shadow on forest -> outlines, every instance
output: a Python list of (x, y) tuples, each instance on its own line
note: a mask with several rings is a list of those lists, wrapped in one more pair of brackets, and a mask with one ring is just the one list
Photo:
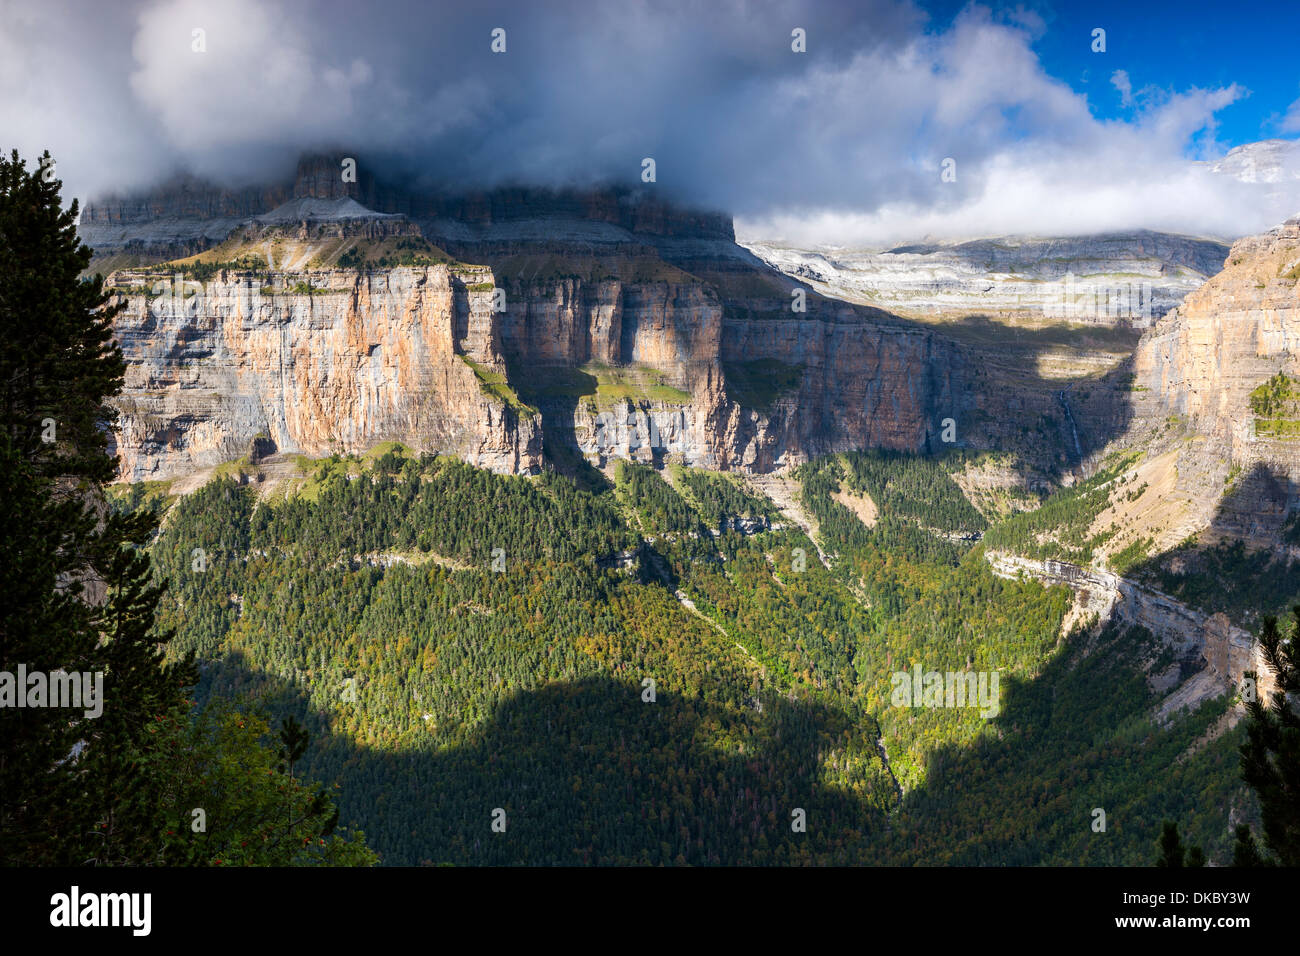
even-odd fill
[[(1170, 818), (1214, 860), (1231, 859), (1230, 813), (1256, 805), (1240, 779), (1238, 750), (1245, 724), (1209, 743), (1188, 762), (1188, 749), (1230, 705), (1226, 693), (1205, 703), (1199, 711), (1161, 728), (1151, 716), (1162, 695), (1152, 691), (1142, 676), (1153, 659), (1152, 672), (1178, 661), (1145, 629), (1126, 627), (1112, 616), (1092, 641), (1072, 640), (1054, 655), (1034, 680), (1006, 679), (997, 736), (986, 736), (971, 747), (942, 746), (927, 757), (926, 786), (906, 796), (902, 816), (917, 821), (966, 818), (965, 832), (918, 826), (899, 849), (904, 859), (962, 864), (1033, 864), (1051, 860), (1093, 865), (1150, 865), (1162, 822)], [(1189, 542), (1131, 567), (1125, 576), (1154, 586), (1203, 613), (1226, 612), (1237, 625), (1254, 629), (1261, 613), (1280, 613), (1300, 599), (1300, 566), (1266, 542), (1300, 544), (1300, 489), (1286, 476), (1261, 463), (1233, 480), (1201, 542)], [(1014, 819), (978, 810), (992, 801), (1027, 809)], [(1194, 653), (1178, 678), (1184, 682), (1208, 665), (1203, 655)], [(1097, 809), (1106, 812), (1107, 830), (1093, 830)]]
[[(330, 715), (311, 711), (298, 685), (249, 669), (237, 653), (207, 668), (199, 695), (251, 693), (264, 698), (275, 715), (294, 713), (303, 718), (314, 736), (302, 772), (325, 783), (341, 782), (338, 798), (344, 824), (365, 829), (368, 842), (388, 864), (454, 863), (471, 865), (620, 863), (715, 864), (859, 861), (867, 834), (883, 826), (884, 815), (867, 800), (822, 782), (822, 759), (850, 724), (844, 713), (821, 705), (772, 697), (750, 723), (753, 732), (727, 752), (705, 742), (711, 731), (735, 719), (716, 706), (659, 686), (654, 703), (643, 702), (640, 686), (599, 677), (508, 695), (482, 724), (457, 735), (455, 745), (387, 749), (354, 744), (345, 734), (325, 731), (330, 722), (347, 724), (346, 703)], [(807, 833), (792, 831), (792, 810), (806, 811)], [(492, 832), (493, 811), (506, 811), (506, 833)], [(392, 708), (405, 713), (407, 701)]]
[(1229, 704), (1226, 695), (1207, 703), (1198, 712), (1160, 728), (1150, 717), (1159, 697), (1144, 682), (1144, 661), (1158, 654), (1155, 637), (1145, 630), (1109, 624), (1091, 642), (1071, 642), (1058, 651), (1032, 680), (1007, 675), (1001, 686), (1002, 711), (990, 731), (968, 746), (944, 744), (927, 755), (925, 785), (907, 794), (900, 809), (896, 840), (886, 850), (891, 862), (926, 865), (1043, 865), (1150, 866), (1162, 821), (1173, 818), (1212, 859), (1230, 858), (1229, 811), (1242, 795), (1236, 747), (1245, 729), (1224, 734), (1187, 761), (1187, 748), (1211, 726)]
[[(1145, 865), (1162, 819), (1178, 817), (1209, 851), (1221, 852), (1230, 792), (1239, 787), (1231, 734), (1206, 751), (1196, 787), (1160, 786), (1192, 739), (1218, 712), (1162, 731), (1147, 720), (1154, 698), (1142, 678), (1141, 664), (1152, 639), (1145, 632), (1108, 628), (1090, 648), (1065, 647), (1031, 681), (1009, 676), (1001, 683), (1001, 713), (974, 745), (943, 745), (927, 756), (926, 783), (897, 802), (883, 774), (856, 792), (825, 783), (822, 764), (854, 719), (835, 707), (772, 696), (751, 719), (743, 748), (722, 750), (704, 740), (729, 718), (719, 706), (658, 687), (654, 703), (643, 702), (639, 686), (602, 677), (552, 684), (506, 696), (482, 724), (451, 735), (453, 744), (359, 746), (348, 733), (382, 733), (384, 729), (350, 727), (344, 704), (329, 714), (312, 710), (298, 685), (246, 667), (238, 653), (206, 669), (201, 695), (250, 693), (265, 700), (272, 712), (304, 718), (314, 737), (301, 771), (308, 777), (341, 785), (337, 793), (344, 824), (365, 829), (368, 842), (389, 865), (758, 864), (821, 863), (911, 865)], [(1092, 831), (1095, 808), (1107, 810), (1110, 835)], [(806, 810), (807, 833), (793, 832), (791, 810)], [(495, 810), (505, 810), (506, 832), (491, 830)]]

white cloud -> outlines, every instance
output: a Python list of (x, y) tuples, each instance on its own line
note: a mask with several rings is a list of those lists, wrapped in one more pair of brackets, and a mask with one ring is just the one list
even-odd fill
[(128, 68), (133, 22), (125, 17), (94, 24), (93, 42), (74, 31), (65, 35), (53, 26), (76, 22), (88, 12), (73, 0), (51, 0), (41, 5), (4, 3), (0, 14), (0, 149), (17, 148), (30, 167), (47, 147), (57, 162), (57, 175), (65, 181), (64, 197), (89, 195), (114, 186), (129, 187), (144, 186), (158, 175), (160, 167), (170, 161), (170, 150), (158, 146), (156, 124), (130, 95), (124, 95), (122, 79)]
[[(1300, 182), (1264, 190), (1212, 172), (1192, 161), (1221, 157), (1226, 148), (1217, 141), (1217, 114), (1247, 94), (1240, 86), (1172, 92), (1148, 87), (1136, 98), (1126, 73), (1116, 70), (1110, 81), (1135, 114), (1125, 121), (1094, 118), (1085, 99), (1045, 74), (1032, 54), (1027, 35), (975, 13), (959, 18), (952, 31), (915, 48), (916, 62), (935, 76), (927, 83), (914, 71), (896, 71), (888, 76), (842, 76), (828, 83), (866, 91), (873, 99), (906, 104), (900, 112), (919, 119), (935, 147), (921, 155), (911, 169), (897, 162), (888, 174), (898, 183), (925, 183), (925, 188), (903, 188), (866, 211), (824, 202), (813, 209), (794, 206), (744, 215), (737, 220), (737, 233), (747, 239), (769, 238), (807, 245), (884, 245), (906, 239), (990, 236), (1007, 234), (1074, 235), (1145, 228), (1191, 234), (1230, 237), (1261, 231), (1300, 210)], [(947, 142), (957, 163), (957, 183), (942, 183), (936, 159)], [(879, 156), (886, 158), (899, 132), (887, 130)], [(877, 63), (863, 73), (877, 74)]]
[(1300, 97), (1292, 103), (1291, 103), (1281, 121), (1279, 127), (1282, 132), (1287, 133), (1293, 133), (1300, 132)]
[[(840, 5), (793, 0), (718, 1), (705, 12), (689, 0), (647, 0), (619, 5), (563, 0), (528, 6), (495, 0), (460, 7), (397, 1), (370, 17), (348, 0), (163, 0), (110, 10), (59, 0), (7, 4), (0, 41), (0, 127), (27, 156), (49, 144), (71, 191), (81, 196), (134, 187), (182, 166), (224, 181), (279, 179), (303, 150), (343, 147), (366, 159), (380, 156), (439, 186), (608, 181), (639, 183), (641, 158), (655, 156), (662, 195), (733, 211), (744, 232), (782, 230), (826, 242), (1019, 232), (1053, 234), (1145, 227), (1234, 235), (1258, 230), (1293, 212), (1274, 194), (1200, 172), (1189, 161), (1221, 156), (1215, 116), (1246, 93), (1240, 88), (1134, 91), (1124, 70), (1113, 71), (1110, 83), (1133, 112), (1121, 120), (1098, 120), (1086, 97), (1045, 72), (1031, 45), (1045, 27), (1030, 11), (999, 16), (974, 5), (937, 31), (908, 0), (858, 0)], [(488, 29), (508, 24), (508, 54), (490, 53)], [(808, 53), (792, 53), (789, 34), (793, 25), (807, 28)], [(940, 182), (943, 159), (956, 160), (957, 182)], [(205, 29), (206, 53), (192, 51), (193, 29)], [(1283, 121), (1300, 125), (1300, 104)]]
[[(320, 63), (310, 46), (309, 30), (285, 16), (285, 10), (251, 0), (230, 0), (218, 5), (196, 0), (175, 0), (142, 10), (132, 46), (135, 67), (129, 75), (129, 87), (136, 100), (157, 118), (172, 148), (192, 160), (200, 173), (221, 172), (206, 168), (205, 158), (219, 152), (222, 158), (251, 147), (255, 153), (266, 143), (294, 137), (309, 145), (333, 136), (356, 118), (355, 100), (373, 78), (371, 66), (360, 58), (350, 62)], [(194, 30), (202, 30), (203, 51), (195, 51)]]
[(881, 246), (908, 239), (1026, 235), (1055, 236), (1092, 234), (1144, 228), (1183, 234), (1229, 237), (1266, 229), (1283, 217), (1263, 191), (1188, 163), (1163, 168), (1163, 173), (1112, 166), (1112, 177), (1098, 177), (1088, 164), (1096, 159), (1034, 163), (1010, 154), (994, 159), (984, 173), (987, 182), (978, 195), (956, 207), (942, 208), (907, 202), (885, 204), (870, 213), (845, 213), (825, 209), (810, 215), (799, 211), (737, 222), (737, 234), (744, 239), (779, 239), (798, 245)]
[(1129, 107), (1133, 105), (1132, 87), (1130, 78), (1127, 71), (1120, 69), (1113, 72), (1111, 76), (1110, 81), (1120, 94), (1122, 107)]

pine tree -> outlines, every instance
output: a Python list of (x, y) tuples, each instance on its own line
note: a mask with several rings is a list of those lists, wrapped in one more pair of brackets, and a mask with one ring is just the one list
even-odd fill
[(1239, 824), (1235, 831), (1236, 839), (1234, 845), (1233, 866), (1240, 867), (1256, 867), (1270, 865), (1268, 861), (1259, 853), (1258, 847), (1249, 826), (1245, 824)]
[(0, 545), (6, 558), (0, 580), (6, 596), (0, 627), (0, 671), (102, 675), (102, 714), (88, 717), (82, 710), (53, 707), (3, 710), (0, 744), (0, 842), (5, 862), (74, 863), (135, 859), (142, 841), (150, 840), (155, 801), (136, 765), (143, 726), (184, 702), (182, 688), (195, 677), (189, 662), (161, 665), (161, 648), (168, 636), (153, 632), (153, 614), (160, 592), (152, 583), (149, 560), (132, 548), (145, 542), (156, 526), (149, 515), (111, 515), (102, 490), (116, 468), (107, 446), (114, 413), (105, 401), (121, 389), (126, 365), (112, 338), (113, 307), (100, 277), (81, 280), (92, 254), (76, 237), (77, 202), (63, 211), (49, 153), (32, 172), (15, 152), (0, 161), (0, 479), (11, 504), (0, 521)]
[(280, 755), (284, 765), (284, 771), (292, 778), (293, 766), (305, 753), (310, 740), (310, 733), (291, 715), (284, 719), (280, 731), (280, 738), (281, 742)]
[[(335, 835), (338, 813), (323, 790), (297, 781), (287, 772), (306, 749), (306, 731), (292, 731), (283, 774), (276, 772), (277, 753), (262, 742), (266, 724), (230, 709), (192, 713), (188, 694), (198, 679), (192, 656), (168, 661), (163, 653), (172, 635), (155, 627), (155, 613), (165, 588), (155, 581), (146, 545), (159, 527), (154, 510), (112, 508), (104, 488), (117, 469), (108, 444), (115, 415), (108, 402), (122, 387), (126, 365), (112, 338), (113, 305), (100, 276), (82, 280), (92, 254), (76, 237), (77, 202), (63, 212), (47, 152), (38, 171), (28, 171), (16, 151), (0, 161), (0, 482), (7, 504), (0, 512), (0, 592), (5, 596), (0, 618), (0, 828), (0, 864), (142, 865), (235, 862), (370, 864), (376, 860), (360, 833)], [(102, 696), (79, 707), (15, 707), (19, 668), (30, 674), (102, 675)]]
[(1274, 862), (1286, 866), (1300, 866), (1300, 717), (1287, 697), (1300, 692), (1300, 664), (1295, 645), (1296, 636), (1300, 634), (1300, 605), (1293, 608), (1294, 623), (1290, 634), (1283, 638), (1276, 617), (1268, 616), (1263, 619), (1259, 641), (1264, 659), (1276, 678), (1276, 688), (1270, 703), (1260, 695), (1246, 702), (1250, 723), (1246, 742), (1241, 745), (1242, 777), (1255, 791), (1260, 803), (1264, 847), (1275, 856), (1271, 859), (1260, 852), (1249, 828), (1239, 827), (1234, 857), (1240, 859), (1243, 865), (1260, 865)]
[(1156, 866), (1167, 868), (1200, 867), (1204, 865), (1204, 857), (1202, 849), (1196, 846), (1185, 848), (1182, 842), (1175, 822), (1166, 820), (1163, 824), (1161, 834), (1157, 842), (1158, 856)]

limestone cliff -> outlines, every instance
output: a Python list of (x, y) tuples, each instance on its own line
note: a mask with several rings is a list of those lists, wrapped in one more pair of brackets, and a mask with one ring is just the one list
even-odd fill
[(1224, 269), (1184, 300), (1183, 304), (1145, 336), (1135, 354), (1134, 370), (1139, 384), (1148, 388), (1163, 410), (1188, 416), (1197, 429), (1220, 440), (1238, 459), (1279, 453), (1276, 445), (1267, 443), (1257, 450), (1258, 437), (1253, 436), (1248, 394), (1264, 379), (1279, 371), (1294, 375), (1300, 366), (1300, 221), (1298, 217), (1261, 236), (1244, 238), (1233, 245)]
[[(959, 422), (959, 444), (996, 444), (1001, 395), (966, 349), (925, 326), (809, 293), (807, 309), (791, 310), (793, 282), (735, 245), (729, 218), (670, 206), (645, 191), (504, 189), (477, 196), (426, 195), (379, 185), (363, 171), (356, 182), (342, 182), (334, 157), (304, 159), (292, 185), (229, 191), (185, 181), (145, 197), (115, 198), (87, 205), (81, 230), (96, 247), (96, 266), (119, 266), (111, 280), (130, 302), (117, 327), (130, 367), (119, 442), (125, 476), (170, 477), (239, 457), (259, 435), (280, 452), (356, 451), (383, 440), (397, 440), (503, 470), (536, 471), (547, 448), (553, 461), (577, 453), (599, 467), (618, 457), (660, 461), (667, 455), (710, 468), (765, 472), (830, 452), (859, 447), (932, 448), (946, 417)], [(175, 266), (140, 270), (160, 259), (177, 259)]]
[(1277, 373), (1300, 378), (1300, 219), (1293, 219), (1263, 235), (1235, 242), (1223, 269), (1142, 337), (1133, 359), (1134, 434), (1158, 442), (1170, 423), (1183, 425), (1182, 433), (1198, 436), (1180, 457), (1180, 481), (1186, 488), (1201, 484), (1210, 499), (1217, 499), (1227, 476), (1241, 473), (1258, 476), (1229, 498), (1218, 521), (1223, 531), (1247, 537), (1275, 539), (1286, 516), (1297, 508), (1296, 482), (1300, 480), (1300, 441), (1286, 432), (1259, 430), (1250, 394)]
[(936, 317), (979, 314), (1019, 321), (1059, 321), (1107, 326), (1120, 325), (1145, 329), (1221, 268), (1228, 246), (1215, 240), (1141, 231), (1066, 238), (1017, 237), (910, 244), (884, 249), (801, 249), (773, 241), (745, 240), (743, 244), (767, 263), (827, 294), (909, 315)]
[[(445, 451), (496, 471), (532, 473), (539, 469), (541, 448), (537, 415), (486, 390), (468, 358), (490, 373), (504, 369), (493, 335), (476, 329), (485, 293), (468, 290), (482, 280), (483, 274), (456, 275), (445, 265), (366, 272), (343, 270), (268, 275), (224, 270), (207, 282), (171, 278), (156, 272), (121, 272), (114, 280), (127, 289), (127, 308), (117, 320), (117, 336), (129, 365), (116, 444), (124, 476), (136, 480), (172, 477), (241, 457), (262, 437), (260, 452), (319, 454), (361, 451), (384, 439)], [(464, 314), (458, 330), (458, 298)]]
[(1075, 615), (1080, 618), (1091, 616), (1102, 622), (1114, 620), (1150, 631), (1173, 655), (1174, 660), (1166, 669), (1148, 674), (1148, 683), (1155, 692), (1166, 694), (1156, 711), (1161, 720), (1182, 709), (1193, 709), (1204, 700), (1239, 689), (1247, 671), (1257, 676), (1260, 695), (1272, 695), (1276, 679), (1265, 662), (1260, 645), (1249, 632), (1235, 626), (1222, 614), (1205, 614), (1154, 588), (1139, 584), (1107, 571), (1050, 560), (1034, 560), (993, 550), (984, 554), (995, 574), (1005, 577), (1029, 576), (1047, 583), (1067, 585), (1075, 594)]

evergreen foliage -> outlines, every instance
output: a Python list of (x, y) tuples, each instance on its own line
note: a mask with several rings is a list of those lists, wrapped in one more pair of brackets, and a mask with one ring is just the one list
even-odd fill
[[(651, 468), (624, 463), (612, 489), (588, 491), (555, 474), (527, 480), (489, 474), (447, 459), (384, 453), (362, 460), (323, 460), (299, 487), (258, 501), (252, 488), (220, 480), (176, 503), (153, 550), (171, 585), (160, 616), (179, 631), (176, 646), (210, 661), (199, 696), (258, 695), (272, 714), (301, 721), (316, 741), (301, 760), (304, 772), (335, 786), (343, 817), (360, 823), (386, 863), (1017, 863), (1146, 864), (1153, 835), (1131, 821), (1178, 817), (1215, 860), (1232, 851), (1215, 809), (1240, 795), (1230, 734), (1179, 760), (1224, 712), (1223, 699), (1157, 728), (1144, 667), (1157, 654), (1151, 636), (1111, 626), (1088, 640), (1061, 638), (1068, 591), (994, 576), (970, 535), (979, 523), (935, 469), (895, 455), (823, 459), (801, 470), (806, 508), (817, 518), (830, 569), (796, 529), (731, 531), (728, 518), (777, 513), (726, 476), (679, 469), (673, 487)], [(917, 664), (938, 671), (999, 671), (1001, 713), (988, 719), (972, 708), (894, 707), (890, 677)], [(872, 529), (831, 499), (845, 485), (884, 503)], [(1115, 822), (1104, 838), (1090, 829), (1090, 810), (1100, 804)], [(189, 555), (198, 547), (217, 555), (202, 573), (192, 572)], [(633, 574), (615, 570), (614, 556), (635, 554)], [(806, 811), (807, 832), (790, 828), (794, 809)], [(490, 828), (496, 809), (506, 812), (505, 833)], [(504, 570), (493, 570), (492, 549), (505, 551)]]
[(1255, 791), (1260, 803), (1264, 846), (1272, 856), (1267, 858), (1255, 848), (1253, 834), (1238, 830), (1238, 855), (1248, 865), (1259, 860), (1292, 867), (1300, 865), (1300, 717), (1293, 702), (1300, 689), (1300, 657), (1297, 653), (1296, 640), (1300, 633), (1300, 608), (1299, 604), (1293, 610), (1293, 623), (1289, 634), (1283, 636), (1273, 615), (1264, 618), (1259, 641), (1264, 660), (1275, 676), (1277, 688), (1269, 701), (1258, 695), (1246, 703), (1250, 721), (1247, 740), (1241, 747), (1242, 776)]
[[(154, 623), (166, 582), (156, 580), (145, 545), (158, 528), (157, 509), (145, 498), (110, 501), (103, 487), (117, 469), (107, 443), (115, 413), (107, 402), (121, 390), (125, 366), (111, 333), (117, 311), (99, 276), (81, 280), (92, 254), (76, 237), (77, 202), (62, 210), (59, 182), (46, 174), (50, 154), (31, 172), (16, 152), (0, 161), (0, 481), (8, 497), (0, 518), (0, 584), (6, 596), (0, 619), (0, 665), (7, 695), (0, 716), (0, 862), (12, 865), (129, 865), (209, 862), (203, 843), (254, 839), (250, 817), (221, 810), (234, 774), (255, 774), (240, 781), (242, 797), (278, 811), (302, 802), (305, 788), (256, 769), (274, 756), (255, 727), (249, 734), (209, 733), (206, 718), (191, 714), (187, 692), (199, 678), (192, 656), (176, 653), (163, 660), (173, 632)], [(375, 860), (359, 835), (320, 842), (334, 812), (330, 799), (312, 792), (293, 826), (293, 840), (317, 841), (312, 858), (359, 863)], [(50, 698), (19, 709), (16, 699), (62, 672), (103, 690), (96, 703), (84, 698), (71, 709)], [(196, 807), (210, 814), (200, 831), (187, 819)], [(279, 862), (307, 862), (297, 846)], [(26, 671), (26, 687), (15, 678)]]

